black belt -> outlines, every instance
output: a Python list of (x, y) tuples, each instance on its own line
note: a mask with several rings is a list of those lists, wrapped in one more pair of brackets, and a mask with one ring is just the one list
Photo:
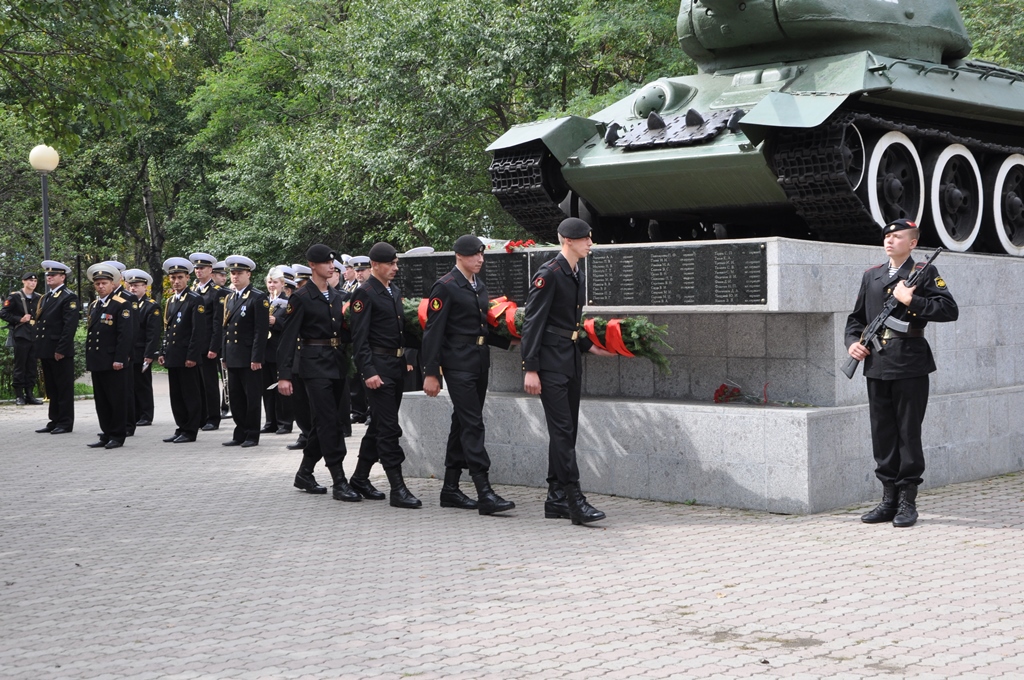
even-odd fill
[(572, 331), (557, 327), (547, 326), (545, 330), (550, 333), (575, 341), (579, 338), (579, 330)]
[(450, 335), (445, 337), (452, 341), (475, 345), (484, 345), (486, 341), (486, 336), (470, 335)]
[(302, 339), (303, 344), (311, 346), (321, 346), (338, 347), (341, 343), (340, 338), (332, 338), (328, 339)]
[(371, 350), (373, 354), (400, 357), (404, 356), (404, 348), (398, 348), (396, 349), (392, 348), (372, 347), (371, 345)]
[(913, 338), (924, 337), (924, 329), (920, 328), (910, 328), (907, 332), (903, 332), (887, 328), (886, 328), (883, 334), (883, 338)]

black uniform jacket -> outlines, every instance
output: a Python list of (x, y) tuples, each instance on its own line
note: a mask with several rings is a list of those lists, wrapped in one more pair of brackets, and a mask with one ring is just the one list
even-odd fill
[(286, 324), (288, 304), (289, 300), (285, 297), (278, 297), (270, 302), (270, 314), (275, 320), (274, 325), (269, 325), (269, 317), (268, 320), (268, 337), (265, 349), (265, 354), (264, 363), (276, 364), (278, 360), (277, 354), (281, 344), (281, 340)]
[(153, 298), (143, 298), (138, 304), (135, 317), (134, 341), (132, 355), (132, 362), (141, 363), (145, 358), (156, 359), (160, 352), (162, 340), (162, 316), (160, 307)]
[[(223, 358), (223, 323), (224, 301), (226, 297), (232, 294), (231, 290), (217, 284), (210, 280), (205, 288), (201, 287), (197, 281), (193, 284), (192, 288), (202, 299), (208, 326), (208, 339), (209, 345), (208, 350), (217, 353), (219, 357)], [(202, 358), (206, 358), (205, 350)]]
[[(883, 351), (879, 353), (869, 346), (871, 353), (864, 361), (864, 376), (871, 378), (891, 380), (919, 377), (935, 371), (936, 367), (928, 342), (924, 337), (890, 337), (884, 340)], [(916, 263), (909, 257), (893, 277), (889, 276), (888, 262), (864, 271), (854, 310), (849, 316), (846, 327), (846, 347), (858, 342), (865, 327), (878, 315), (886, 299), (900, 279), (906, 280), (914, 270), (924, 267), (925, 263)], [(911, 329), (924, 329), (929, 321), (940, 322), (956, 321), (959, 308), (934, 265), (929, 267), (921, 274), (909, 307), (899, 304), (893, 314), (894, 318), (909, 321)]]
[[(9, 323), (11, 328), (10, 332), (15, 340), (21, 340), (34, 341), (36, 337), (35, 325), (36, 311), (41, 296), (34, 292), (27, 296), (20, 290), (11, 293), (0, 309), (0, 318)], [(21, 324), (20, 320), (27, 312), (31, 317), (30, 321)]]
[[(476, 291), (457, 267), (434, 283), (427, 308), (427, 321), (422, 340), (421, 360), (425, 376), (440, 376), (440, 369), (484, 373), (489, 369), (489, 345), (507, 348), (510, 344), (508, 340), (492, 332), (487, 320), (489, 302), (484, 282), (478, 275), (476, 279), (477, 287)], [(485, 344), (478, 344), (476, 338), (482, 338)]]
[[(333, 288), (328, 287), (328, 299), (319, 291), (314, 283), (310, 281), (290, 295), (285, 316), (286, 320), (277, 357), (279, 379), (291, 380), (295, 374), (302, 378), (316, 378), (343, 379), (347, 373), (344, 355), (341, 345), (349, 341), (349, 333), (344, 321), (342, 296)], [(308, 340), (337, 342), (334, 346), (326, 344), (309, 344)]]
[(102, 303), (98, 297), (90, 306), (88, 320), (88, 333), (86, 345), (86, 368), (90, 371), (112, 371), (114, 362), (127, 365), (130, 360), (134, 341), (135, 319), (131, 301), (119, 291), (115, 291)]
[(209, 347), (207, 313), (201, 296), (187, 289), (180, 300), (176, 301), (173, 292), (165, 303), (164, 316), (164, 341), (162, 352), (165, 366), (171, 368), (184, 368), (186, 361), (198, 362), (205, 357)]
[(72, 357), (75, 353), (74, 337), (80, 317), (79, 302), (78, 298), (67, 286), (63, 285), (58, 289), (41, 297), (37, 307), (36, 321), (37, 356), (41, 359), (49, 359), (55, 354), (60, 354), (66, 357)]
[[(580, 375), (582, 371), (581, 351), (588, 351), (593, 344), (582, 329), (581, 319), (585, 296), (584, 269), (579, 267), (577, 281), (567, 260), (561, 254), (542, 265), (535, 275), (528, 294), (520, 348), (525, 371), (551, 371), (571, 376)], [(578, 330), (579, 335), (576, 341), (564, 336)], [(561, 335), (549, 332), (556, 328)]]
[(237, 295), (232, 293), (224, 299), (223, 324), (223, 347), (219, 354), (225, 361), (228, 368), (249, 368), (252, 363), (263, 363), (269, 326), (270, 304), (267, 294), (249, 285)]
[(372, 276), (354, 291), (351, 304), (352, 336), (354, 355), (356, 367), (364, 380), (377, 375), (403, 382), (406, 369), (406, 359), (396, 355), (403, 347), (418, 347), (419, 342), (406, 335), (401, 291), (395, 284), (391, 285), (391, 295), (379, 280)]

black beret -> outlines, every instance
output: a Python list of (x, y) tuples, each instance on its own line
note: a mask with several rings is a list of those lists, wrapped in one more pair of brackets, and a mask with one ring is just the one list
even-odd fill
[(397, 257), (397, 252), (395, 248), (389, 244), (384, 242), (378, 242), (370, 248), (368, 255), (372, 262), (385, 263), (393, 262)]
[(36, 273), (32, 272), (27, 272), (22, 275), (21, 280), (38, 280)]
[(897, 219), (883, 228), (883, 236), (897, 231), (912, 229), (917, 229), (918, 225), (913, 221), (905, 219)]
[(306, 254), (306, 258), (308, 262), (317, 263), (332, 262), (338, 257), (337, 253), (333, 251), (327, 246), (323, 244), (314, 244), (307, 249)]
[(485, 251), (485, 246), (481, 240), (476, 236), (467, 234), (459, 237), (455, 242), (453, 248), (455, 253), (466, 256), (473, 255)]
[(579, 238), (584, 238), (590, 235), (591, 231), (591, 226), (582, 219), (569, 217), (563, 220), (559, 225), (556, 232), (561, 236), (574, 239)]

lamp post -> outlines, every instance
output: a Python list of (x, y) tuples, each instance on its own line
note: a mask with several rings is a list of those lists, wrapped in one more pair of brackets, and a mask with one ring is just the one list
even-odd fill
[(56, 150), (46, 145), (38, 145), (30, 151), (29, 162), (36, 171), (40, 173), (42, 185), (43, 230), (44, 242), (44, 259), (50, 259), (49, 221), (48, 204), (48, 174), (54, 170), (59, 164), (59, 156)]

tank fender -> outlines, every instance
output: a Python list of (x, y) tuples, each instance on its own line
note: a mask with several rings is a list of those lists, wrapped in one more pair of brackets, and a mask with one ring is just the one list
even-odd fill
[(768, 128), (812, 128), (821, 124), (838, 109), (848, 98), (847, 94), (824, 93), (807, 94), (799, 93), (771, 92), (740, 119), (740, 127), (752, 143), (759, 144), (767, 136)]
[(564, 165), (570, 156), (594, 137), (604, 133), (605, 125), (597, 121), (577, 116), (569, 116), (560, 118), (548, 119), (514, 126), (485, 149), (491, 153), (540, 140), (556, 159)]

